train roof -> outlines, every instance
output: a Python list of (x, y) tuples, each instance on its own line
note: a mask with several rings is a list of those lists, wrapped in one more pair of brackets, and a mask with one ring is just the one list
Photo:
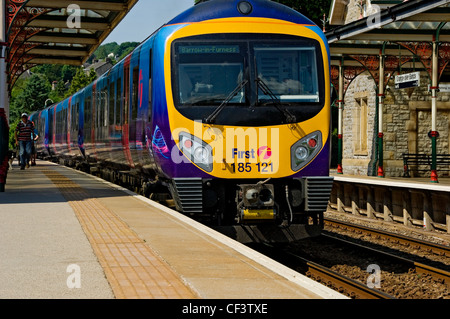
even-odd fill
[[(209, 0), (198, 4), (188, 9), (152, 33), (148, 38), (144, 40), (131, 52), (127, 56), (134, 54), (138, 48), (142, 46), (154, 36), (158, 33), (161, 28), (168, 25), (197, 22), (222, 18), (243, 17), (241, 16), (278, 19), (287, 21), (298, 24), (309, 25), (317, 25), (302, 14), (287, 6), (270, 0)], [(84, 88), (74, 93), (71, 97), (79, 94), (103, 78), (107, 76), (117, 68), (121, 66), (126, 58), (125, 57), (104, 74)], [(69, 99), (69, 97), (59, 102), (53, 104), (43, 109), (47, 110)]]
[[(298, 24), (313, 25), (316, 24), (300, 13), (291, 8), (276, 2), (268, 0), (210, 0), (196, 5), (189, 9), (188, 9), (167, 23), (168, 25), (173, 24), (198, 22), (208, 20), (231, 17), (240, 17), (244, 16), (251, 17), (260, 17), (278, 19), (284, 20)], [(251, 5), (250, 9), (247, 9), (249, 4)], [(249, 10), (248, 14), (245, 10)]]

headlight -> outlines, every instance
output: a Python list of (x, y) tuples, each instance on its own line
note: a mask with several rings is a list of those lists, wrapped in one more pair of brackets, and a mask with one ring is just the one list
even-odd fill
[(208, 164), (208, 153), (207, 149), (202, 146), (198, 146), (194, 151), (194, 160), (195, 158), (196, 162), (200, 162), (204, 164)]
[(302, 161), (306, 159), (308, 155), (308, 151), (304, 146), (300, 146), (295, 149), (295, 155), (297, 159)]
[(293, 171), (298, 171), (307, 164), (318, 154), (322, 147), (322, 135), (320, 131), (316, 131), (306, 136), (294, 144), (291, 148), (291, 167)]
[(213, 168), (213, 163), (212, 148), (206, 143), (200, 139), (190, 134), (182, 131), (179, 135), (179, 147), (183, 154), (191, 160), (195, 164), (206, 171), (211, 172)]

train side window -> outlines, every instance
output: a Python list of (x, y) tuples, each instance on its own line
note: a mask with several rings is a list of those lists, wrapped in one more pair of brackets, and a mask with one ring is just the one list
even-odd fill
[(109, 85), (109, 125), (113, 125), (114, 124), (115, 116), (114, 112), (115, 110), (115, 101), (114, 97), (115, 91), (115, 87), (114, 82), (111, 82)]
[(67, 122), (68, 116), (68, 108), (64, 109), (64, 131), (62, 132), (67, 132), (68, 130), (68, 120)]
[(120, 78), (119, 77), (116, 83), (115, 100), (115, 105), (116, 107), (115, 112), (115, 116), (116, 118), (115, 123), (120, 125), (122, 124), (121, 119), (121, 110), (120, 112), (121, 106), (121, 85), (122, 79)]
[(103, 114), (102, 125), (103, 127), (107, 127), (108, 125), (108, 116), (109, 108), (108, 103), (109, 103), (107, 90), (107, 86), (105, 86), (102, 93), (103, 107)]
[(124, 68), (124, 79), (123, 100), (123, 124), (128, 124), (129, 120), (129, 113), (130, 83), (130, 67), (131, 66), (127, 65)]
[(91, 128), (91, 98), (89, 97), (88, 96), (85, 100), (85, 120), (84, 118), (85, 127)]
[(98, 113), (97, 127), (100, 128), (103, 126), (103, 106), (104, 108), (103, 101), (103, 91), (101, 88), (98, 92), (97, 99), (97, 109), (98, 107), (97, 115)]
[(68, 110), (67, 108), (68, 112), (67, 112), (69, 116), (70, 114), (70, 121), (69, 123), (69, 118), (67, 118), (68, 122), (70, 125), (70, 130), (72, 130), (74, 125), (73, 120), (74, 118), (73, 113), (73, 109), (71, 101), (69, 99), (68, 106)]
[(79, 129), (79, 103), (78, 98), (75, 105), (75, 124), (74, 128), (78, 131)]
[(97, 91), (93, 91), (95, 92), (93, 98), (93, 113), (95, 118), (93, 122), (94, 123), (94, 127), (97, 128), (99, 127), (99, 123), (100, 117), (99, 111), (101, 107), (99, 98), (101, 94), (101, 91), (99, 90)]

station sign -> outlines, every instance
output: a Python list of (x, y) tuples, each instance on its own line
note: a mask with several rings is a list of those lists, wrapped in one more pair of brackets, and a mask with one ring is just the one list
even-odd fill
[(420, 85), (420, 72), (411, 72), (413, 73), (404, 74), (395, 76), (395, 89), (401, 89), (415, 87), (419, 87)]
[[(440, 83), (439, 86), (439, 92), (443, 93), (447, 93), (450, 92), (450, 83)], [(429, 84), (428, 87), (428, 91), (431, 91), (431, 88)]]

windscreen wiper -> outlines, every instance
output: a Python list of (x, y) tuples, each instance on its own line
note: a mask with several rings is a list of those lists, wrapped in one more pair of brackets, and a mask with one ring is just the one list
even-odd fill
[(205, 123), (209, 124), (213, 123), (213, 122), (218, 115), (225, 107), (231, 100), (232, 98), (238, 94), (238, 93), (248, 82), (247, 80), (243, 80), (243, 81), (239, 83), (237, 87), (232, 91), (214, 111), (214, 112), (207, 117), (204, 121)]
[(265, 95), (269, 96), (272, 101), (272, 105), (274, 105), (284, 116), (288, 124), (289, 123), (295, 123), (296, 121), (296, 117), (288, 110), (283, 107), (279, 99), (275, 95), (264, 81), (259, 77), (257, 77), (255, 81), (256, 81), (258, 89), (259, 87), (264, 94)]

